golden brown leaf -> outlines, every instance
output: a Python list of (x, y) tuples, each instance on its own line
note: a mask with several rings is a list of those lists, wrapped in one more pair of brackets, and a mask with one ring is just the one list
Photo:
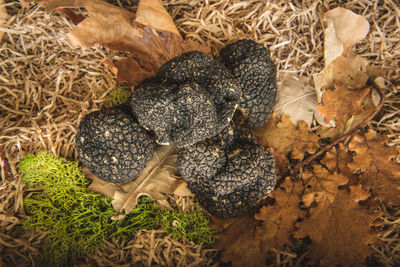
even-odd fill
[(378, 214), (371, 214), (363, 207), (359, 205), (358, 201), (366, 199), (369, 195), (367, 192), (357, 187), (350, 187), (350, 192), (344, 189), (338, 191), (335, 198), (332, 202), (328, 200), (327, 195), (323, 194), (317, 196), (317, 205), (312, 205), (309, 210), (310, 215), (300, 222), (296, 224), (298, 228), (294, 234), (294, 238), (304, 238), (308, 235), (312, 241), (307, 255), (314, 264), (319, 264), (322, 266), (361, 266), (365, 259), (371, 252), (368, 245), (378, 243), (377, 233), (370, 228)]
[(92, 178), (94, 182), (88, 188), (113, 198), (112, 205), (116, 211), (129, 213), (136, 205), (139, 197), (144, 195), (148, 196), (162, 204), (168, 206), (166, 200), (165, 194), (174, 192), (176, 188), (182, 181), (173, 176), (179, 174), (176, 165), (176, 152), (174, 146), (160, 146), (156, 151), (152, 159), (148, 163), (140, 175), (134, 180), (126, 184), (122, 185), (106, 182), (97, 178)]
[(218, 219), (218, 223), (223, 230), (223, 232), (217, 236), (216, 248), (223, 249), (221, 257), (221, 262), (232, 262), (232, 266), (265, 266), (267, 260), (268, 254), (272, 248), (282, 249), (284, 245), (291, 244), (290, 234), (294, 229), (294, 222), (300, 218), (304, 217), (306, 211), (299, 209), (300, 197), (304, 187), (298, 182), (292, 182), (288, 176), (282, 185), (273, 191), (270, 196), (275, 199), (275, 203), (272, 205), (263, 206), (258, 213), (253, 216), (249, 214), (236, 218), (225, 220)]
[(322, 103), (318, 104), (318, 109), (319, 113), (325, 117), (325, 122), (329, 122), (334, 119), (335, 121), (336, 127), (340, 128), (344, 127), (351, 116), (356, 115), (362, 113), (363, 109), (363, 101), (365, 97), (367, 97), (370, 91), (370, 87), (367, 87), (360, 90), (349, 90), (349, 87), (339, 84), (335, 84), (333, 90), (325, 90), (322, 99)]
[(324, 164), (331, 174), (335, 172), (339, 173), (349, 178), (350, 184), (355, 185), (358, 181), (358, 176), (353, 173), (354, 172), (349, 169), (348, 165), (353, 159), (352, 154), (348, 151), (347, 147), (341, 143), (334, 147), (326, 152), (326, 153), (321, 161), (322, 164)]
[(353, 162), (348, 164), (349, 167), (353, 172), (362, 171), (359, 182), (363, 185), (364, 189), (372, 190), (373, 195), (389, 204), (400, 205), (400, 165), (396, 160), (399, 154), (395, 147), (390, 147), (386, 145), (388, 139), (386, 136), (382, 136), (371, 130), (366, 133), (356, 135), (350, 142), (348, 146), (350, 150), (356, 153)]
[(274, 112), (270, 117), (270, 118), (266, 126), (252, 131), (255, 135), (259, 144), (270, 147), (279, 152), (287, 156), (291, 151), (291, 157), (294, 159), (302, 159), (305, 152), (312, 154), (316, 152), (319, 147), (319, 137), (315, 134), (309, 131), (309, 126), (303, 121), (298, 122), (297, 127), (291, 122), (290, 118), (284, 115), (282, 115), (279, 119)]
[(348, 183), (348, 178), (342, 175), (335, 172), (331, 174), (324, 168), (320, 165), (314, 164), (312, 169), (303, 173), (302, 177), (306, 188), (303, 199), (304, 203), (308, 208), (315, 199), (321, 199), (321, 195), (323, 200), (326, 200), (330, 202), (333, 202), (339, 189), (338, 188), (339, 186), (344, 185)]

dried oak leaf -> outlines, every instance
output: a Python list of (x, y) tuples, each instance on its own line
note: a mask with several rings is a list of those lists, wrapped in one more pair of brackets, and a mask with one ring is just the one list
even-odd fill
[(343, 128), (348, 120), (354, 115), (362, 113), (364, 109), (363, 104), (363, 100), (368, 96), (370, 91), (370, 87), (367, 87), (360, 90), (349, 90), (349, 87), (341, 84), (335, 83), (333, 90), (325, 90), (322, 99), (322, 103), (318, 104), (318, 112), (324, 116), (327, 123), (334, 119), (337, 128)]
[(323, 158), (320, 162), (328, 169), (330, 173), (335, 173), (333, 172), (339, 173), (349, 178), (349, 181), (352, 186), (358, 183), (358, 176), (354, 174), (354, 172), (348, 167), (348, 163), (353, 162), (353, 157), (351, 153), (346, 146), (341, 143), (336, 146), (337, 147), (333, 147), (328, 151), (327, 151)]
[(309, 206), (314, 200), (323, 194), (327, 201), (333, 202), (338, 192), (338, 187), (344, 185), (348, 183), (348, 178), (338, 173), (329, 173), (327, 169), (324, 168), (320, 165), (314, 164), (311, 170), (304, 171), (303, 176), (302, 174), (303, 181), (306, 187), (303, 198), (306, 206)]
[(294, 229), (294, 223), (300, 218), (305, 217), (305, 211), (299, 208), (303, 187), (301, 183), (291, 181), (290, 177), (287, 177), (280, 187), (275, 189), (269, 196), (275, 199), (274, 205), (263, 206), (256, 215), (249, 214), (236, 218), (226, 220), (218, 219), (214, 219), (214, 225), (218, 223), (223, 230), (223, 232), (217, 235), (215, 247), (223, 250), (221, 256), (221, 262), (232, 262), (232, 266), (265, 266), (267, 261), (268, 255), (272, 248), (283, 248), (283, 246), (291, 244), (291, 233)]
[(275, 150), (287, 156), (291, 151), (291, 157), (294, 159), (302, 159), (305, 152), (312, 154), (316, 152), (319, 147), (319, 138), (315, 133), (310, 132), (308, 124), (303, 121), (298, 122), (297, 127), (293, 124), (288, 116), (283, 115), (279, 119), (275, 113), (272, 113), (266, 126), (260, 128), (252, 131), (257, 138), (258, 143), (265, 146), (271, 147)]
[(353, 162), (348, 163), (348, 167), (354, 172), (362, 171), (361, 172), (359, 183), (362, 184), (364, 189), (371, 190), (373, 195), (391, 205), (400, 205), (400, 165), (396, 160), (399, 154), (396, 148), (387, 146), (386, 143), (389, 139), (385, 136), (379, 135), (371, 129), (367, 133), (355, 135), (348, 145), (350, 151), (354, 151), (356, 153), (353, 158)]
[[(163, 6), (161, 0), (141, 0), (136, 15), (128, 11), (100, 0), (42, 0), (38, 3), (48, 10), (56, 9), (70, 17), (77, 25), (68, 33), (68, 37), (72, 45), (83, 48), (87, 48), (97, 43), (113, 50), (127, 52), (131, 54), (130, 58), (123, 59), (117, 63), (106, 61), (107, 65), (112, 67), (120, 82), (125, 81), (133, 85), (137, 85), (142, 80), (150, 76), (162, 65), (167, 61), (183, 53), (194, 50), (199, 50), (207, 54), (211, 54), (210, 48), (202, 45), (195, 41), (190, 39), (184, 40), (180, 36), (172, 19)], [(79, 8), (84, 7), (88, 12), (88, 17), (76, 16), (71, 10), (64, 10), (67, 8)], [(131, 63), (136, 60), (137, 64)]]
[(177, 155), (175, 147), (171, 146), (160, 146), (156, 151), (152, 159), (148, 163), (140, 175), (134, 180), (126, 184), (122, 185), (106, 182), (95, 177), (94, 177), (89, 189), (101, 193), (106, 196), (113, 198), (112, 205), (116, 211), (129, 213), (136, 205), (139, 197), (145, 195), (157, 200), (161, 205), (168, 206), (165, 194), (171, 194), (183, 181), (175, 177), (179, 174), (176, 164)]
[(308, 235), (312, 241), (307, 256), (311, 261), (311, 263), (318, 264), (322, 266), (361, 266), (365, 259), (371, 252), (368, 244), (375, 244), (379, 241), (376, 232), (371, 227), (378, 215), (370, 213), (363, 207), (359, 205), (358, 201), (365, 200), (369, 196), (368, 192), (358, 187), (350, 186), (350, 193), (345, 188), (338, 191), (333, 201), (329, 201), (327, 194), (314, 195), (314, 201), (304, 201), (308, 203), (309, 211), (309, 216), (302, 221), (296, 224), (297, 229), (294, 233), (294, 238), (304, 238)]

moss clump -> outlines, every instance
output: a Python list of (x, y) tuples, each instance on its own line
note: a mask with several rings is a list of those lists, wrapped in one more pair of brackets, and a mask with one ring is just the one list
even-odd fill
[(130, 238), (133, 230), (144, 229), (157, 229), (162, 228), (168, 233), (172, 233), (177, 238), (186, 238), (204, 246), (210, 246), (214, 241), (212, 234), (217, 231), (208, 226), (209, 222), (200, 211), (188, 213), (159, 208), (154, 201), (147, 197), (142, 197), (136, 207), (122, 220), (112, 221), (111, 217), (116, 213), (111, 204), (112, 199), (103, 196), (97, 193), (85, 190), (90, 182), (84, 176), (78, 166), (78, 162), (72, 162), (45, 152), (40, 152), (35, 155), (31, 154), (26, 156), (20, 163), (20, 171), (24, 173), (22, 180), (30, 187), (43, 187), (42, 191), (24, 199), (25, 210), (30, 217), (23, 223), (26, 228), (34, 227), (44, 230), (51, 230), (46, 240), (46, 249), (43, 254), (42, 262), (52, 266), (58, 266), (66, 264), (68, 260), (92, 252), (106, 240), (114, 236)]
[(128, 103), (132, 95), (131, 89), (130, 91), (129, 89), (122, 87), (120, 87), (111, 92), (107, 99), (110, 104), (114, 106), (115, 106)]

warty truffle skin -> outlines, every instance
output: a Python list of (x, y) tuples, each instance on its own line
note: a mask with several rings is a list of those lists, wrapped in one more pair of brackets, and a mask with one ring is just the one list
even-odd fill
[(183, 178), (187, 183), (190, 190), (195, 194), (197, 199), (202, 206), (213, 215), (223, 218), (228, 218), (238, 216), (246, 212), (257, 205), (259, 201), (267, 196), (274, 188), (276, 181), (275, 162), (271, 153), (264, 148), (255, 144), (253, 135), (249, 132), (239, 127), (229, 126), (215, 137), (179, 150), (178, 159), (178, 167)]
[(122, 184), (132, 181), (139, 175), (153, 155), (156, 145), (154, 138), (145, 129), (140, 126), (135, 118), (130, 113), (129, 109), (119, 106), (93, 112), (86, 115), (81, 122), (78, 131), (76, 138), (76, 146), (78, 157), (81, 163), (102, 180), (115, 183)]
[(261, 45), (251, 40), (239, 40), (222, 48), (220, 52), (220, 61), (230, 70), (234, 77), (240, 80), (242, 90), (242, 94), (238, 111), (242, 111), (243, 121), (240, 122), (245, 127), (251, 129), (261, 127), (265, 125), (275, 102), (277, 89), (276, 82), (276, 65), (271, 61), (268, 50)]
[(187, 146), (214, 136), (223, 130), (232, 119), (235, 110), (239, 104), (241, 92), (239, 81), (220, 63), (201, 52), (193, 51), (181, 55), (169, 61), (161, 67), (155, 76), (144, 81), (134, 91), (131, 101), (131, 107), (140, 124), (148, 130), (154, 132), (157, 142), (161, 144), (173, 143), (180, 147)]

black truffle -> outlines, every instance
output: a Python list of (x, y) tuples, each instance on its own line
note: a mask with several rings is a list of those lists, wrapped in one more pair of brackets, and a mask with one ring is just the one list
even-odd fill
[(129, 108), (117, 107), (105, 109), (87, 114), (83, 119), (80, 124), (76, 138), (76, 146), (79, 159), (83, 165), (101, 179), (110, 182), (122, 184), (135, 179), (142, 171), (154, 153), (156, 144), (154, 139), (145, 129), (140, 126), (135, 118), (130, 113)]
[(242, 112), (242, 119), (241, 123), (244, 127), (252, 129), (260, 127), (265, 125), (268, 119), (270, 113), (275, 102), (276, 94), (276, 65), (271, 61), (268, 50), (262, 46), (251, 40), (239, 40), (221, 49), (220, 54), (220, 60), (232, 73), (234, 77), (239, 79), (242, 87), (242, 93), (239, 110)]
[(184, 54), (169, 61), (161, 67), (155, 76), (142, 82), (134, 91), (131, 101), (131, 107), (140, 124), (148, 130), (154, 132), (158, 143), (173, 143), (180, 147), (193, 144), (214, 136), (223, 130), (232, 119), (235, 110), (239, 103), (241, 92), (240, 84), (225, 67), (217, 61), (198, 51), (192, 51)]
[(200, 204), (213, 215), (224, 218), (234, 217), (243, 213), (256, 206), (259, 201), (268, 195), (270, 191), (274, 188), (276, 180), (275, 163), (273, 156), (263, 147), (254, 144), (254, 138), (251, 133), (241, 128), (229, 126), (215, 137), (179, 150), (178, 161), (178, 167), (183, 178), (187, 183), (189, 188), (196, 196)]

